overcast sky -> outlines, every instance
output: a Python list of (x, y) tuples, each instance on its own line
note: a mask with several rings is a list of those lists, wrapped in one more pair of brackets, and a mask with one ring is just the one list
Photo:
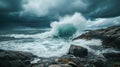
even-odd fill
[(120, 4), (120, 0), (0, 0), (0, 27), (2, 28), (10, 26), (17, 26), (21, 25), (26, 26), (37, 26), (35, 25), (42, 26), (49, 26), (49, 23), (54, 20), (56, 20), (60, 17), (62, 17), (66, 15), (72, 15), (76, 12), (78, 12), (80, 13), (88, 19), (89, 18), (103, 18), (116, 17), (120, 15), (120, 10), (119, 8)]

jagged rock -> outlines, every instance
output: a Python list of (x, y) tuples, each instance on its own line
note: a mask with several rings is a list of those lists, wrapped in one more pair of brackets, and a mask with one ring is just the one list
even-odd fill
[(109, 60), (114, 61), (120, 61), (120, 53), (104, 53), (103, 56)]
[(91, 39), (95, 38), (96, 39), (100, 39), (104, 42), (101, 43), (106, 46), (114, 47), (119, 49), (120, 47), (120, 25), (116, 26), (114, 26), (103, 29), (93, 30), (83, 34), (73, 39), (74, 40), (78, 39), (82, 39), (83, 38), (88, 40)]
[(88, 54), (88, 50), (87, 49), (80, 46), (72, 45), (71, 45), (69, 49), (69, 50), (68, 54), (75, 55), (73, 56), (80, 57), (86, 57)]
[(18, 51), (2, 50), (0, 50), (0, 67), (25, 67), (30, 64), (30, 61), (35, 57), (37, 57), (31, 53)]
[(96, 60), (89, 62), (95, 67), (106, 67), (104, 61), (102, 60)]

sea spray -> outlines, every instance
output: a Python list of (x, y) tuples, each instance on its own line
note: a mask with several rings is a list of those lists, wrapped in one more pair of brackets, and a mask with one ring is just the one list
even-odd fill
[(66, 37), (70, 37), (74, 35), (76, 32), (81, 31), (85, 29), (86, 21), (87, 21), (80, 13), (76, 12), (74, 15), (70, 16), (68, 15), (64, 17), (59, 19), (59, 21), (56, 21), (52, 22), (50, 26), (52, 27), (51, 33), (52, 32), (54, 36)]

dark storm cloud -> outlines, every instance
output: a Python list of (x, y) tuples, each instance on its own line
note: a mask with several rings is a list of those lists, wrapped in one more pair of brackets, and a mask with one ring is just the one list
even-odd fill
[(1, 13), (4, 12), (2, 13), (7, 12), (14, 12), (18, 11), (22, 9), (22, 0), (0, 0), (0, 11)]
[(120, 8), (119, 10), (120, 3), (119, 5), (120, 1), (120, 0), (43, 0), (45, 1), (39, 0), (28, 0), (28, 3), (24, 4), (24, 9), (23, 14), (32, 14), (36, 16), (48, 16), (46, 15), (50, 16), (48, 15), (55, 16), (63, 16), (69, 14), (74, 14), (75, 12), (79, 12), (81, 13), (87, 17), (92, 17), (96, 18), (103, 17), (112, 17), (119, 16), (120, 14)]
[[(17, 12), (18, 14), (19, 12), (22, 8), (22, 0), (0, 0), (0, 29), (7, 28), (8, 27), (12, 28), (10, 27), (17, 26), (15, 25), (19, 23), (16, 23), (19, 21), (18, 18), (19, 20), (18, 16)], [(17, 16), (10, 15), (14, 13), (15, 13), (16, 14), (13, 14)]]
[(89, 5), (87, 10), (86, 11), (86, 15), (92, 17), (98, 17), (96, 18), (103, 17), (103, 18), (106, 17), (111, 17), (120, 16), (120, 7), (119, 9), (120, 3), (119, 5), (120, 1), (120, 0), (91, 0), (93, 1), (89, 0), (86, 0), (86, 1)]
[[(51, 21), (58, 20), (60, 16), (71, 15), (75, 13), (75, 12), (79, 12), (83, 14), (86, 18), (100, 18), (113, 17), (120, 16), (120, 10), (119, 8), (120, 4), (120, 0), (0, 0), (0, 29), (6, 27), (22, 26), (37, 27), (48, 27)], [(22, 2), (25, 1), (26, 1), (26, 3)]]
[[(119, 5), (120, 1), (120, 0), (43, 0), (45, 1), (41, 0), (0, 0), (0, 13), (4, 14), (6, 11), (6, 13), (13, 12), (18, 12), (22, 13), (23, 16), (27, 14), (29, 15), (32, 14), (35, 16), (39, 16), (39, 17), (43, 16), (42, 17), (48, 16), (52, 15), (51, 16), (55, 15), (56, 16), (62, 15), (63, 16), (67, 14), (74, 14), (76, 12), (80, 12), (84, 15), (90, 17), (110, 17), (119, 16), (120, 14), (120, 8), (119, 10), (120, 3)], [(25, 1), (28, 3), (23, 3), (23, 1)], [(23, 12), (20, 12), (21, 11)]]
[(4, 14), (2, 15), (1, 13), (0, 20), (0, 30), (4, 29), (2, 30), (6, 29), (10, 29), (23, 26), (24, 27), (29, 27), (40, 28), (49, 27), (50, 22), (56, 20), (54, 19), (50, 19), (47, 17), (39, 17), (41, 18), (38, 17), (34, 18), (36, 17), (32, 18), (33, 17), (28, 18), (24, 17), (20, 17), (19, 15), (14, 15)]
[(20, 16), (20, 11), (22, 11), (23, 7), (22, 9), (23, 5), (23, 2), (24, 4), (23, 0), (0, 0), (0, 30), (8, 29), (20, 26), (36, 27), (48, 27), (49, 26), (49, 22), (52, 20), (47, 17), (43, 17), (39, 18), (40, 17), (33, 17), (35, 18), (31, 17), (28, 18), (28, 16)]

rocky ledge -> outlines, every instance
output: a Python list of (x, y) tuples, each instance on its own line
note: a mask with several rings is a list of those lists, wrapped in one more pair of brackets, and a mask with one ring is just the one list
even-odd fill
[(18, 51), (4, 50), (0, 50), (0, 67), (26, 67), (30, 65), (30, 63), (33, 59), (34, 58), (38, 56), (36, 56), (31, 53)]
[(79, 36), (73, 39), (73, 40), (80, 39), (84, 39), (82, 38), (89, 40), (94, 38), (97, 39), (101, 39), (102, 40), (102, 44), (109, 47), (112, 47), (120, 49), (120, 25), (116, 26), (114, 26), (103, 29), (93, 30)]

